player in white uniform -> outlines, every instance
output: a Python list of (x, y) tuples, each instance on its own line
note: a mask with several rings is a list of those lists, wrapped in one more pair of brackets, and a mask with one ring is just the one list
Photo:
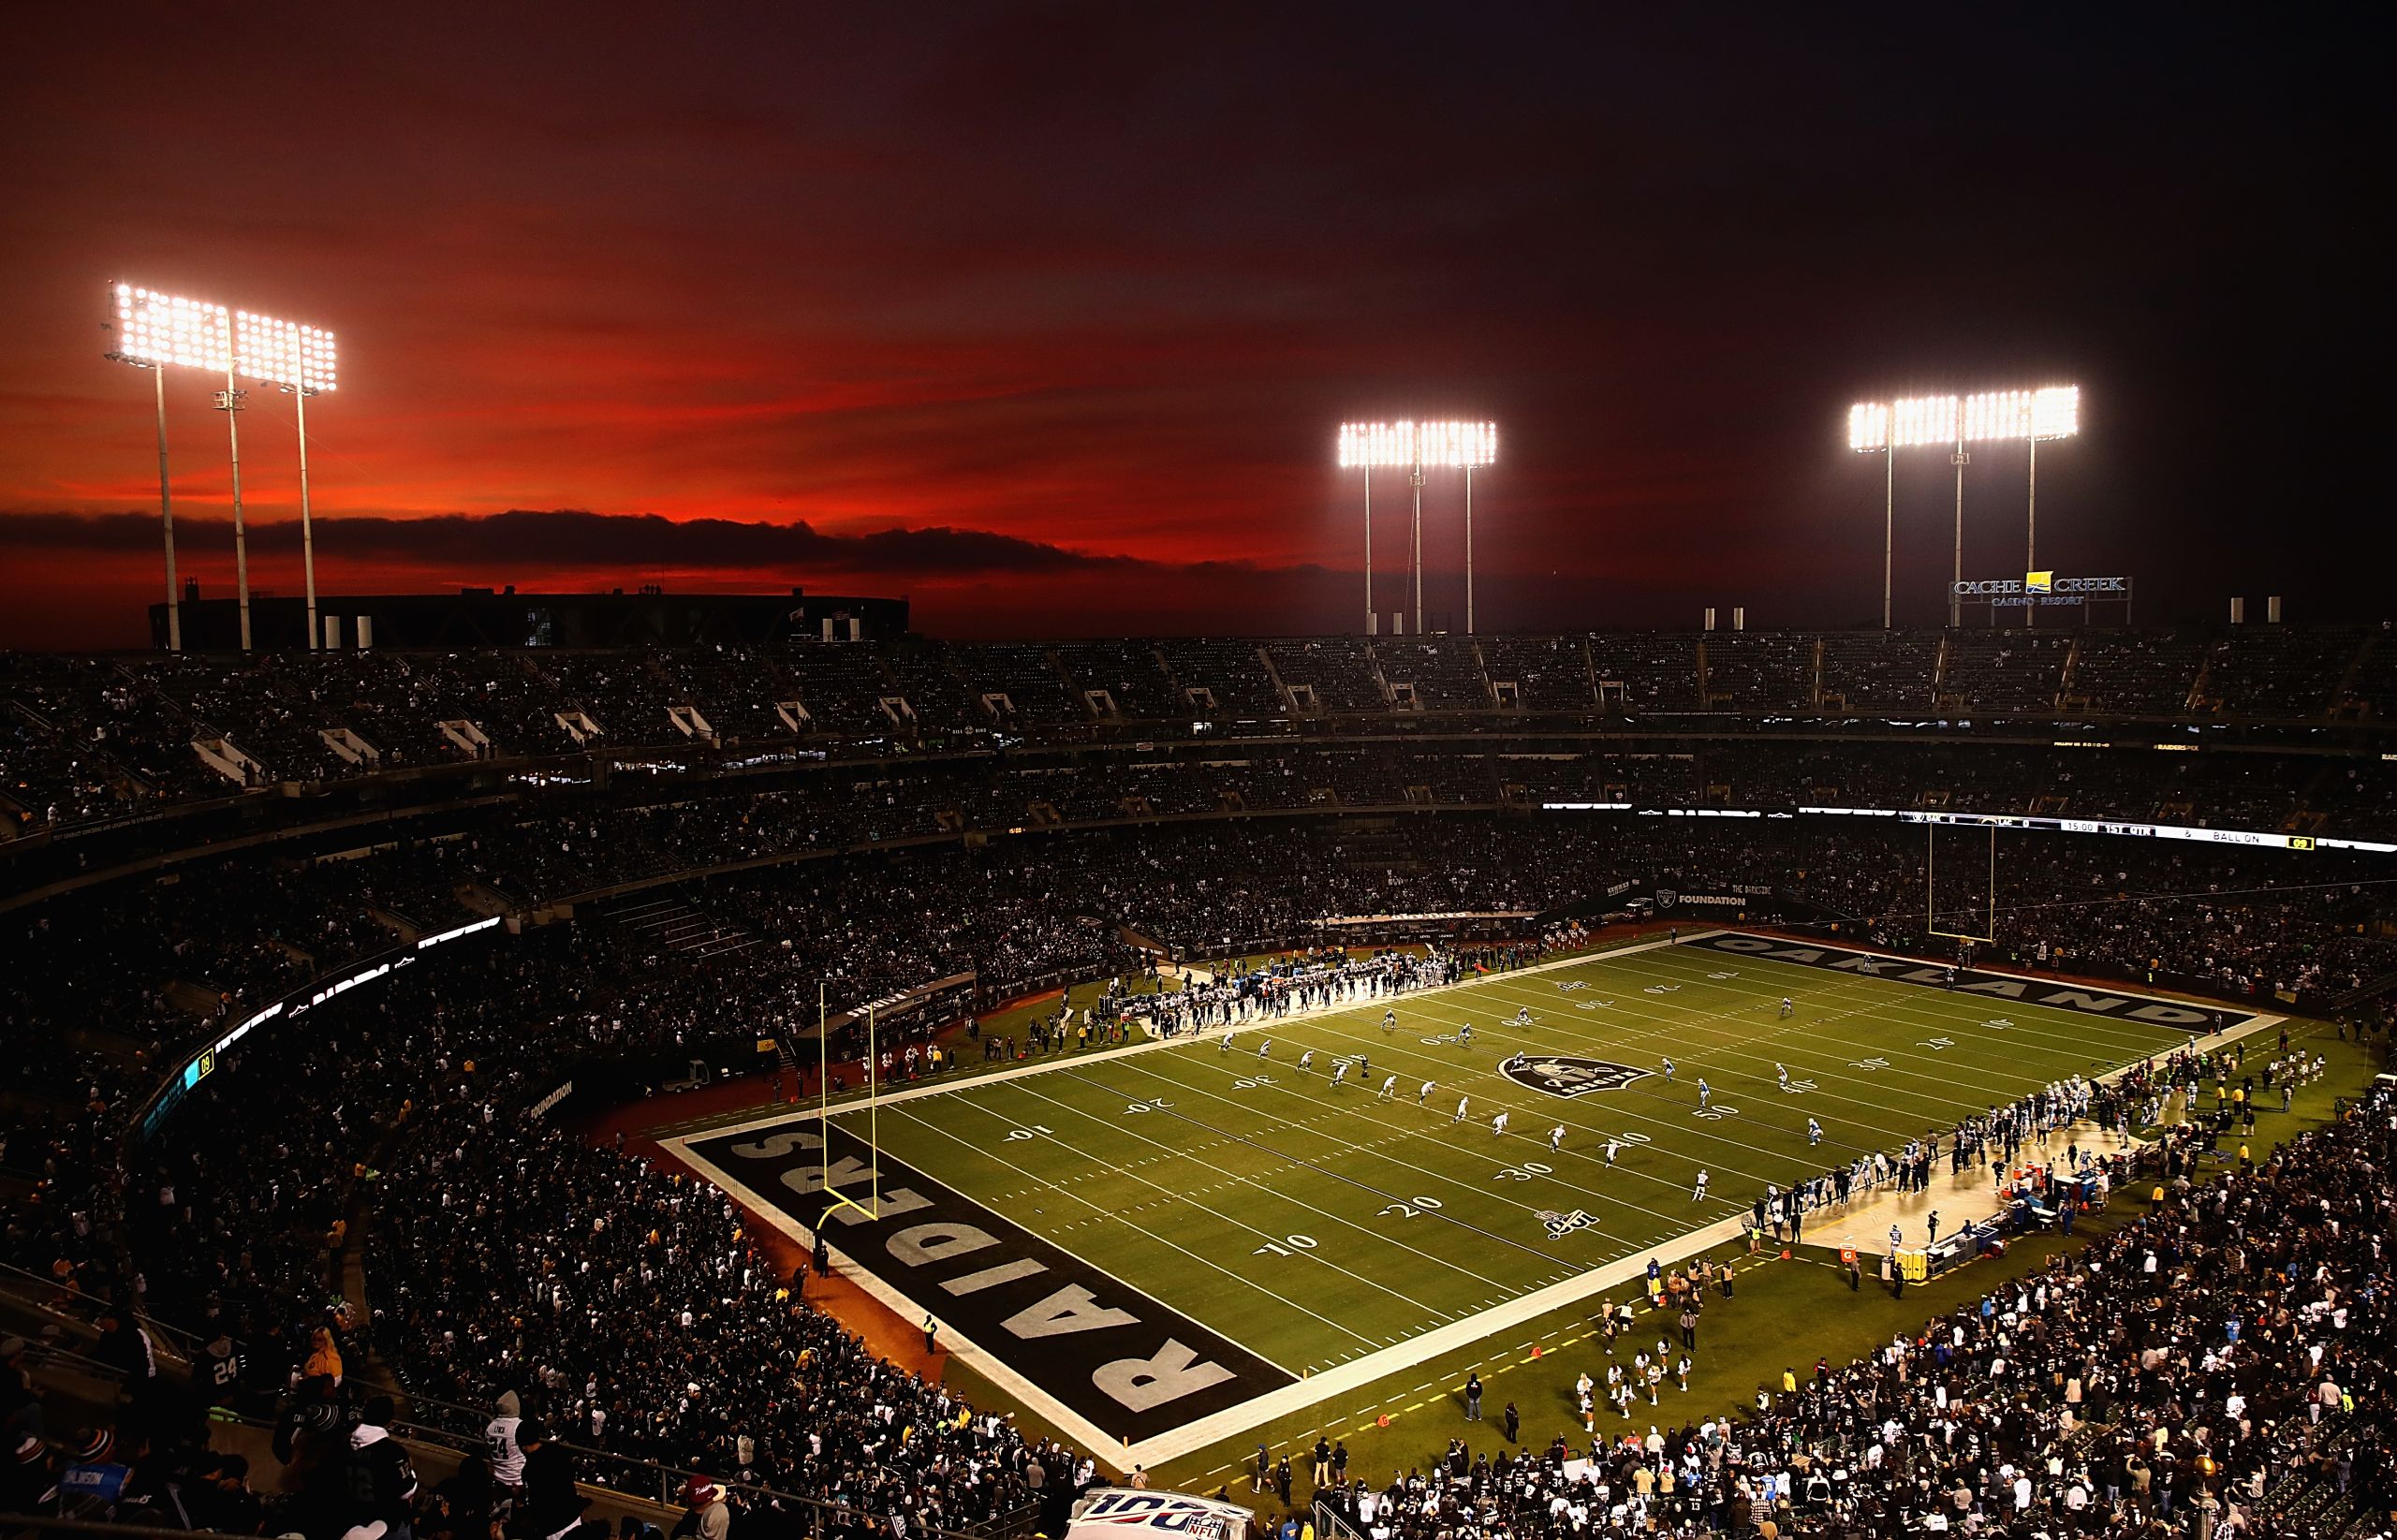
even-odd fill
[(1710, 1174), (1702, 1167), (1697, 1174), (1692, 1199), (1694, 1203), (1705, 1201)]
[(1430, 1093), (1435, 1087), (1434, 1081), (1426, 1080), (1421, 1086), (1419, 1092), (1419, 1107), (1428, 1105), (1428, 1097)]
[(1808, 1137), (1810, 1146), (1817, 1145), (1821, 1142), (1823, 1132), (1819, 1122), (1810, 1115), (1807, 1123)]
[(1394, 1008), (1386, 1008), (1382, 1023), (1383, 1029), (1386, 1034), (1394, 1030), (1398, 1020)]
[(1231, 1048), (1237, 1033), (1228, 1032), (1219, 1039), (1218, 1048), (1219, 1054), (1228, 1053)]
[(1560, 1123), (1552, 1128), (1550, 1135), (1550, 1142), (1551, 1152), (1559, 1151), (1566, 1134), (1565, 1126)]
[(1500, 1136), (1506, 1135), (1510, 1115), (1507, 1111), (1502, 1111), (1493, 1117), (1492, 1125), (1493, 1134)]
[(1470, 1022), (1465, 1022), (1460, 1028), (1458, 1039), (1461, 1045), (1469, 1046), (1472, 1041), (1473, 1030)]
[(1777, 1078), (1781, 1087), (1786, 1090), (1788, 1084), (1788, 1075), (1785, 1066), (1776, 1061), (1775, 1066)]
[(1711, 1089), (1702, 1076), (1698, 1083), (1698, 1106), (1700, 1109), (1705, 1109), (1710, 1106), (1711, 1096)]
[(1271, 1039), (1267, 1038), (1260, 1041), (1256, 1056), (1261, 1061), (1267, 1060), (1270, 1054)]
[(1794, 1016), (1794, 1004), (1790, 997), (1784, 997), (1781, 1002), (1779, 1014), (1781, 1018), (1787, 1019)]
[(1301, 1059), (1298, 1063), (1297, 1068), (1301, 1073), (1305, 1073), (1311, 1069), (1314, 1053), (1312, 1048), (1302, 1051)]
[(1616, 1137), (1610, 1136), (1605, 1145), (1605, 1160), (1610, 1166), (1615, 1165), (1620, 1144)]
[(1533, 1025), (1533, 1019), (1527, 1006), (1520, 1007), (1515, 1018), (1515, 1024), (1526, 1027)]
[(1461, 1096), (1456, 1110), (1452, 1119), (1452, 1123), (1460, 1123), (1465, 1120), (1468, 1111), (1469, 1096)]
[(1387, 1101), (1394, 1099), (1394, 1092), (1397, 1079), (1396, 1074), (1391, 1074), (1385, 1080), (1380, 1091), (1379, 1099)]
[(1347, 1074), (1349, 1066), (1347, 1062), (1344, 1061), (1335, 1064), (1331, 1083), (1332, 1087), (1336, 1088), (1344, 1083)]
[(1675, 1071), (1675, 1066), (1672, 1060), (1668, 1056), (1662, 1059), (1661, 1063), (1662, 1072), (1669, 1084), (1672, 1082)]

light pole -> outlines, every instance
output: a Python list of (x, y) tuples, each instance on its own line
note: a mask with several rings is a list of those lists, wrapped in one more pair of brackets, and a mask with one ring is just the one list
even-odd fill
[(313, 556), (313, 534), (305, 403), (308, 398), (336, 389), (336, 352), (332, 334), (323, 330), (244, 311), (236, 315), (235, 353), (244, 374), (274, 385), (294, 396), (302, 536), (306, 647), (312, 651), (321, 646)]
[(1369, 464), (1361, 470), (1364, 491), (1364, 569), (1365, 633), (1369, 637), (1376, 633), (1376, 618), (1374, 606), (1372, 562), (1373, 533), (1371, 501), (1371, 468)]
[[(2077, 389), (2066, 392), (2039, 392), (2033, 403), (2027, 437), (2029, 452), (2026, 506), (2026, 573), (2037, 572), (2037, 445), (2044, 439), (2059, 439), (2075, 435), (2079, 430), (2079, 404)], [(2026, 625), (2031, 624), (2037, 611), (2026, 602)]]
[(163, 363), (152, 362), (112, 351), (105, 355), (108, 359), (146, 370), (153, 377), (156, 409), (156, 430), (166, 594), (167, 647), (170, 653), (181, 651), (180, 611), (169, 480)]
[(1970, 461), (1964, 441), (1960, 436), (1952, 456), (1955, 472), (1954, 538), (1948, 624), (1951, 629), (1959, 625), (1961, 598), (1960, 594), (1962, 545), (1963, 469)]
[(226, 388), (214, 393), (214, 407), (227, 413), (235, 541), (240, 646), (246, 653), (253, 645), (246, 559), (246, 534), (241, 488), (238, 418), (247, 393), (238, 386), (237, 375), (276, 384), (297, 392), (301, 508), (310, 647), (317, 645), (304, 399), (337, 388), (334, 335), (321, 329), (292, 323), (118, 282), (109, 291), (116, 345), (107, 357), (156, 371), (162, 518), (166, 549), (169, 650), (181, 649), (164, 418), (164, 369), (170, 364), (224, 373)]
[(103, 355), (108, 359), (150, 371), (154, 382), (166, 591), (168, 651), (181, 652), (180, 599), (176, 565), (166, 418), (165, 373), (169, 364), (220, 368), (227, 354), (222, 308), (118, 284), (110, 286), (109, 301), (116, 344)]
[(1413, 631), (1419, 638), (1422, 633), (1421, 491), (1423, 484), (1423, 469), (1419, 443), (1418, 455), (1412, 468), (1413, 509), (1411, 528), (1413, 587)]
[(307, 647), (313, 651), (319, 646), (316, 592), (313, 563), (313, 536), (309, 493), (305, 401), (316, 391), (304, 385), (293, 384), (282, 388), (294, 398), (299, 456), (299, 484), (302, 529)]
[(169, 652), (181, 652), (180, 607), (175, 563), (164, 386), (165, 370), (163, 364), (146, 365), (153, 376), (155, 393), (158, 461), (164, 554)]
[(1474, 587), (1472, 503), (1472, 467), (1469, 462), (1463, 467), (1464, 488), (1465, 575), (1466, 588), (1466, 621), (1465, 633), (1470, 637), (1474, 632)]
[(2029, 459), (2028, 491), (2026, 509), (2026, 573), (2037, 570), (2036, 541), (2037, 449), (2038, 439), (2035, 436), (2028, 441)]
[(229, 358), (226, 369), (226, 389), (215, 394), (214, 406), (227, 415), (230, 458), (232, 521), (235, 538), (240, 650), (245, 653), (253, 650), (249, 588), (246, 574), (246, 543), (242, 497), (237, 413), (243, 409), (246, 391), (237, 388)]
[(1893, 625), (1894, 455), (1900, 447), (1952, 444), (1951, 462), (1956, 470), (1952, 569), (1948, 624), (1960, 624), (1963, 466), (1970, 462), (1968, 445), (1976, 442), (2030, 440), (2032, 448), (2030, 535), (2026, 543), (2027, 570), (2036, 570), (2036, 442), (2071, 436), (2079, 432), (2079, 387), (2060, 386), (2029, 390), (1985, 391), (1967, 396), (1941, 395), (1854, 404), (1850, 411), (1850, 448), (1859, 453), (1880, 452), (1885, 457), (1884, 628)]
[(1894, 447), (1885, 448), (1884, 630), (1891, 629), (1893, 625), (1893, 566)]
[(1370, 477), (1374, 467), (1404, 468), (1409, 473), (1412, 499), (1409, 550), (1410, 580), (1415, 627), (1419, 636), (1423, 629), (1422, 492), (1425, 468), (1454, 467), (1465, 471), (1465, 566), (1468, 635), (1474, 623), (1471, 471), (1495, 462), (1495, 424), (1485, 421), (1406, 421), (1391, 423), (1346, 423), (1338, 430), (1338, 462), (1342, 468), (1362, 468), (1366, 476), (1366, 535), (1368, 632), (1375, 629), (1371, 571), (1372, 542)]

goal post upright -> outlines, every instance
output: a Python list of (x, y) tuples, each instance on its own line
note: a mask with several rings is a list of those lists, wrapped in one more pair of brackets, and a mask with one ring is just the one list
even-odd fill
[(833, 1185), (830, 1129), (829, 1025), (824, 985), (819, 982), (818, 1023), (819, 1068), (818, 1143), (822, 1163), (819, 1183), (828, 1202), (817, 1226), (841, 1208), (854, 1209), (872, 1222), (879, 1218), (878, 1161), (878, 1087), (874, 1009), (870, 1006), (867, 1013), (868, 1049), (865, 1056), (866, 1099), (869, 1115), (868, 1163), (870, 1181), (870, 1203), (861, 1204)]

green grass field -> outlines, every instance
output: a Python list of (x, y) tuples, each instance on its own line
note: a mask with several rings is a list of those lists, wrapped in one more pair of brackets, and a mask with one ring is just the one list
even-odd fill
[[(1242, 1026), (1229, 1053), (1211, 1035), (1157, 1049), (1081, 1059), (1046, 1074), (977, 1081), (881, 1106), (877, 1135), (887, 1151), (1294, 1372), (1324, 1371), (1744, 1210), (1769, 1181), (1789, 1183), (2073, 1074), (2100, 1072), (2184, 1041), (2184, 1031), (1689, 947), (1655, 946), (1397, 1000), (1399, 1029), (1384, 1031), (1381, 1001), (1305, 1019)], [(1655, 1072), (1669, 1054), (1676, 1071), (1567, 1100), (1515, 1083), (1497, 1069), (1515, 1051), (1588, 1056)], [(1335, 1091), (1329, 1084), (1334, 1060), (1362, 1053), (1372, 1067)], [(1701, 1166), (1713, 1179), (1703, 1204), (1691, 1197)], [(1589, 1222), (1555, 1234), (1554, 1218), (1579, 1212)], [(1394, 1072), (1400, 1097), (1379, 1101), (1377, 1087)], [(1823, 1125), (1821, 1147), (1807, 1145), (1808, 1117)], [(1698, 1107), (1698, 1079), (1710, 1082), (1713, 1106)], [(1550, 1151), (1549, 1130), (1563, 1123), (1563, 1150)], [(1512, 1114), (1505, 1136), (1490, 1126), (1500, 1110)]]

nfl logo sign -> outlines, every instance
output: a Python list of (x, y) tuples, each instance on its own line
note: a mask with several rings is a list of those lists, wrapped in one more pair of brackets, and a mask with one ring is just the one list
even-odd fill
[(1593, 1093), (1620, 1090), (1653, 1072), (1601, 1059), (1569, 1055), (1553, 1055), (1534, 1059), (1518, 1058), (1503, 1066), (1506, 1077), (1526, 1088), (1569, 1099)]

